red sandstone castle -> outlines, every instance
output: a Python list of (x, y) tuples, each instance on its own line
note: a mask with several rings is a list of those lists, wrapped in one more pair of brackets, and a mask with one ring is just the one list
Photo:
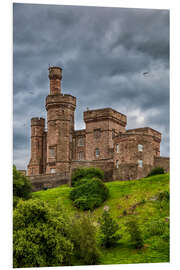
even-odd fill
[(153, 167), (162, 166), (167, 172), (169, 169), (169, 159), (164, 157), (160, 157), (160, 151), (161, 133), (149, 127), (126, 130), (127, 116), (110, 108), (106, 108), (94, 110), (88, 110), (84, 112), (84, 119), (86, 128), (81, 130), (74, 130), (74, 114), (76, 107), (76, 99), (73, 95), (62, 94), (61, 90), (62, 70), (60, 67), (49, 67), (50, 93), (46, 98), (47, 122), (47, 132), (45, 129), (45, 119), (41, 118), (31, 118), (31, 158), (28, 167), (28, 176), (32, 179), (42, 179), (42, 177), (50, 179), (54, 179), (53, 177), (65, 178), (69, 178), (72, 170), (81, 166), (85, 167), (89, 166), (98, 167), (104, 170), (106, 180), (113, 180), (111, 179), (122, 180), (135, 179), (145, 176)]

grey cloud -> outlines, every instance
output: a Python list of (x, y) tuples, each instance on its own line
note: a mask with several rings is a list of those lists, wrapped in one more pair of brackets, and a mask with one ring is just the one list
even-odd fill
[[(92, 109), (103, 107), (112, 107), (128, 115), (128, 128), (148, 125), (158, 129), (164, 133), (162, 144), (162, 154), (169, 155), (169, 139), (168, 135), (169, 127), (169, 10), (161, 10), (129, 9), (111, 8), (85, 7), (21, 4), (14, 4), (13, 12), (13, 60), (14, 124), (14, 161), (19, 168), (25, 168), (28, 162), (30, 151), (30, 118), (36, 116), (46, 117), (45, 102), (45, 96), (49, 94), (48, 64), (63, 66), (63, 76), (62, 85), (64, 93), (69, 93), (77, 97), (76, 122), (76, 128), (84, 128), (83, 117), (83, 112), (88, 107)], [(145, 71), (150, 74), (146, 77), (142, 76)]]

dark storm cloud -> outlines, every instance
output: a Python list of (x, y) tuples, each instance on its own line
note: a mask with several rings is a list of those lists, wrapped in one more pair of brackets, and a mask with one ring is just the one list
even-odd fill
[(161, 150), (162, 155), (169, 155), (169, 12), (165, 10), (156, 10), (113, 8), (86, 7), (21, 4), (14, 4), (13, 13), (13, 53), (14, 77), (13, 81), (14, 99), (14, 162), (18, 168), (25, 168), (28, 162), (30, 153), (30, 118), (37, 116), (46, 117), (45, 105), (45, 97), (49, 94), (48, 65), (55, 65), (63, 67), (63, 76), (62, 87), (64, 93), (69, 93), (77, 97), (76, 122), (76, 129), (84, 128), (83, 113), (87, 108), (94, 109), (102, 107), (111, 107), (128, 115), (128, 128), (150, 126), (157, 129), (163, 133), (163, 138)]

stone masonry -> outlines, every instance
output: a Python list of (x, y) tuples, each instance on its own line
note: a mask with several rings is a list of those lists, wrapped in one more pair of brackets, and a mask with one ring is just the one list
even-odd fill
[(88, 110), (84, 112), (85, 129), (79, 130), (74, 130), (74, 114), (76, 107), (76, 99), (73, 95), (62, 94), (61, 90), (62, 70), (60, 67), (49, 67), (50, 92), (46, 99), (47, 121), (47, 132), (45, 129), (45, 119), (41, 118), (31, 118), (31, 157), (28, 166), (27, 174), (33, 183), (37, 182), (39, 189), (46, 186), (51, 186), (59, 185), (62, 178), (62, 183), (69, 182), (70, 178), (71, 172), (78, 167), (90, 167), (88, 166), (99, 167), (105, 171), (105, 181), (118, 180), (126, 180), (135, 179), (146, 176), (153, 167), (162, 167), (169, 172), (169, 158), (165, 157), (160, 157), (160, 151), (161, 133), (149, 127), (126, 130), (127, 116), (111, 108), (107, 108), (92, 110)]

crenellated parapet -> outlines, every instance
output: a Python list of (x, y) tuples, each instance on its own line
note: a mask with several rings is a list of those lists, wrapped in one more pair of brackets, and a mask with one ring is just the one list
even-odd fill
[(126, 115), (123, 114), (116, 111), (111, 108), (102, 108), (104, 109), (89, 110), (84, 112), (84, 119), (85, 123), (89, 122), (100, 121), (107, 120), (107, 119), (115, 122), (119, 124), (124, 127), (125, 127), (127, 123), (127, 119)]
[(161, 141), (161, 133), (156, 130), (153, 129), (149, 127), (142, 127), (144, 128), (140, 128), (130, 129), (125, 132), (130, 133), (142, 134), (146, 135), (153, 136), (154, 140), (160, 143)]
[(47, 110), (51, 107), (57, 107), (59, 106), (64, 107), (62, 106), (71, 108), (75, 110), (76, 106), (76, 97), (73, 96), (68, 94), (61, 94), (59, 95), (48, 95), (46, 98), (46, 110), (49, 111)]

